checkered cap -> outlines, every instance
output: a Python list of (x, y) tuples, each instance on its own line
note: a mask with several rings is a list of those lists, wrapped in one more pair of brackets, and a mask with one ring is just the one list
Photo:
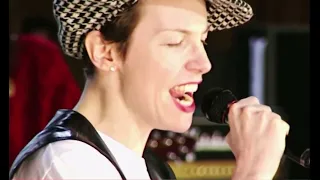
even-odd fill
[[(63, 50), (66, 54), (74, 58), (79, 59), (83, 58), (84, 47), (83, 38), (86, 33), (92, 30), (100, 30), (106, 21), (113, 21), (115, 17), (136, 3), (139, 0), (54, 0), (53, 7), (54, 16), (59, 25), (58, 37)], [(250, 20), (253, 15), (251, 6), (242, 0), (206, 0), (209, 7), (207, 7), (208, 11), (208, 21), (211, 26), (209, 31), (228, 29), (245, 23)]]

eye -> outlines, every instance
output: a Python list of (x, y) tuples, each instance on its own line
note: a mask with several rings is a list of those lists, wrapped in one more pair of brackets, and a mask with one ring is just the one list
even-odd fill
[(176, 47), (182, 45), (183, 41), (182, 39), (181, 41), (174, 43), (167, 43), (166, 45), (170, 47)]

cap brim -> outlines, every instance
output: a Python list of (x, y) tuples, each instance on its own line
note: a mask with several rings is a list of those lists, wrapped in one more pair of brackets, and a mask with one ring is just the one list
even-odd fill
[(210, 31), (228, 29), (238, 26), (247, 22), (252, 18), (253, 14), (252, 8), (249, 4), (242, 0), (206, 0), (207, 2), (208, 17), (208, 21), (211, 25)]

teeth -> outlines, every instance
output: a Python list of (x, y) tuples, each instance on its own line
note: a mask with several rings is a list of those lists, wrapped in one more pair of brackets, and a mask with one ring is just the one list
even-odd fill
[(184, 90), (185, 88), (185, 92), (196, 92), (198, 88), (198, 85), (196, 84), (187, 84), (186, 86), (185, 84)]
[(175, 86), (174, 90), (178, 93), (181, 94), (185, 93), (185, 87), (183, 86)]
[(193, 98), (186, 94), (182, 95), (184, 96), (184, 99), (180, 100), (178, 100), (180, 104), (185, 105), (183, 106), (188, 106), (192, 105), (193, 101)]
[(190, 92), (192, 93), (197, 91), (198, 87), (198, 85), (196, 84), (185, 84), (187, 85), (175, 86), (174, 90), (179, 93), (183, 93)]

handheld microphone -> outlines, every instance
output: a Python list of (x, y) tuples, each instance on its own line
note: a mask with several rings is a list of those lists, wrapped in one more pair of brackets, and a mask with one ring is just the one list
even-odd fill
[[(228, 90), (220, 88), (213, 88), (206, 93), (203, 98), (203, 101), (201, 105), (201, 109), (206, 118), (210, 121), (215, 123), (222, 124), (228, 124), (228, 118), (229, 108), (233, 103), (237, 102), (237, 99), (230, 90)], [(306, 149), (302, 154), (300, 157), (295, 156), (291, 151), (286, 148), (288, 147), (286, 147), (284, 155), (288, 158), (302, 166), (306, 168), (309, 168), (310, 164), (310, 149)]]

